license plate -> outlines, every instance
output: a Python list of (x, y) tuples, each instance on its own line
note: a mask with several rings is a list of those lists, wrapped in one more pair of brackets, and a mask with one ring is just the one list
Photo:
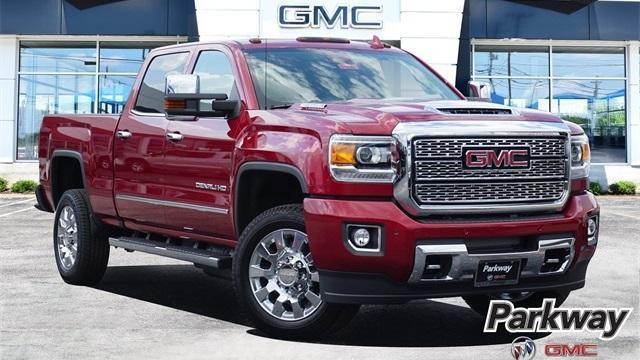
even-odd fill
[(490, 260), (486, 261), (480, 261), (478, 267), (475, 278), (475, 286), (477, 287), (518, 284), (519, 279), (521, 260), (519, 259), (517, 260), (498, 260), (494, 261)]

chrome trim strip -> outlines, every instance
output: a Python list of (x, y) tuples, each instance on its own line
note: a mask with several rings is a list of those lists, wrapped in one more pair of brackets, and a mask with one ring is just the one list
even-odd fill
[(183, 203), (142, 197), (128, 195), (124, 195), (118, 194), (115, 199), (120, 200), (131, 201), (155, 205), (179, 208), (197, 211), (204, 212), (220, 214), (228, 214), (229, 210), (228, 209), (213, 207)]
[[(412, 283), (453, 281), (470, 280), (474, 279), (479, 262), (485, 260), (496, 260), (527, 259), (523, 263), (520, 276), (522, 278), (560, 274), (564, 273), (572, 262), (575, 255), (574, 244), (575, 238), (560, 238), (556, 239), (546, 239), (538, 241), (538, 251), (485, 254), (469, 254), (465, 242), (460, 240), (448, 241), (441, 241), (433, 240), (434, 244), (416, 245), (414, 266), (408, 282)], [(449, 255), (453, 258), (450, 270), (446, 277), (441, 279), (422, 279), (426, 258), (430, 255)], [(569, 248), (569, 257), (565, 260), (557, 271), (551, 272), (540, 272), (544, 262), (546, 250)]]
[(411, 193), (413, 189), (411, 184), (413, 155), (412, 150), (412, 142), (415, 137), (422, 136), (495, 136), (526, 137), (567, 136), (565, 154), (571, 154), (571, 141), (569, 128), (561, 122), (512, 121), (445, 120), (441, 121), (411, 122), (398, 124), (393, 131), (393, 136), (398, 140), (401, 159), (404, 163), (399, 179), (394, 185), (394, 197), (406, 212), (413, 216), (420, 216), (432, 214), (457, 214), (531, 212), (536, 211), (560, 211), (566, 203), (570, 194), (571, 165), (569, 161), (565, 162), (566, 188), (562, 197), (554, 202), (535, 203), (487, 204), (481, 205), (475, 204), (453, 205), (420, 205), (415, 202)]

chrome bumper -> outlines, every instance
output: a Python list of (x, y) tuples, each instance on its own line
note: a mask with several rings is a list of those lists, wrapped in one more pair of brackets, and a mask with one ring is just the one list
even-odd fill
[[(511, 260), (522, 259), (522, 266), (520, 278), (533, 277), (565, 273), (574, 258), (574, 238), (559, 238), (555, 239), (539, 239), (537, 251), (530, 251), (503, 253), (481, 254), (470, 254), (463, 241), (443, 241), (417, 246), (415, 252), (415, 263), (409, 281), (411, 283), (440, 282), (472, 280), (477, 270), (479, 262), (485, 260)], [(425, 266), (429, 266), (426, 261), (428, 256), (439, 256), (450, 257), (450, 265), (441, 276), (434, 278), (424, 278)], [(562, 249), (568, 250), (568, 254), (560, 257), (547, 257), (547, 250)], [(543, 266), (553, 264), (554, 269), (550, 271), (544, 271)]]

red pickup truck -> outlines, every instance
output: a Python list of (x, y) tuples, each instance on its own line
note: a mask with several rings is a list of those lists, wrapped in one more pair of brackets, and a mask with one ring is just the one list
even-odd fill
[(543, 297), (555, 297), (559, 304), (571, 291), (584, 286), (586, 269), (597, 245), (599, 208), (593, 195), (588, 192), (589, 143), (581, 128), (548, 113), (468, 100), (418, 58), (374, 39), (371, 43), (325, 38), (303, 38), (285, 41), (250, 40), (183, 44), (153, 50), (145, 61), (121, 115), (53, 115), (44, 117), (39, 140), (40, 183), (37, 194), (40, 209), (55, 212), (54, 239), (55, 258), (63, 280), (72, 284), (93, 284), (101, 280), (108, 263), (110, 246), (184, 260), (213, 273), (229, 269), (240, 304), (256, 327), (274, 336), (294, 338), (315, 337), (344, 325), (363, 303), (403, 303), (413, 299), (460, 296), (476, 311), (485, 312), (491, 299), (507, 299), (520, 306), (538, 305)]

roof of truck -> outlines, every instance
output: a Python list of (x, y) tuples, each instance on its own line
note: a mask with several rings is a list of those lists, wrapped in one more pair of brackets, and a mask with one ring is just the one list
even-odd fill
[(277, 48), (333, 48), (356, 49), (381, 49), (395, 51), (402, 51), (376, 39), (369, 41), (356, 41), (340, 38), (316, 37), (300, 37), (296, 39), (266, 39), (256, 38), (236, 40), (226, 40), (210, 41), (194, 42), (171, 45), (156, 49), (161, 50), (187, 48), (198, 46), (215, 45), (225, 45), (231, 48), (252, 49)]

